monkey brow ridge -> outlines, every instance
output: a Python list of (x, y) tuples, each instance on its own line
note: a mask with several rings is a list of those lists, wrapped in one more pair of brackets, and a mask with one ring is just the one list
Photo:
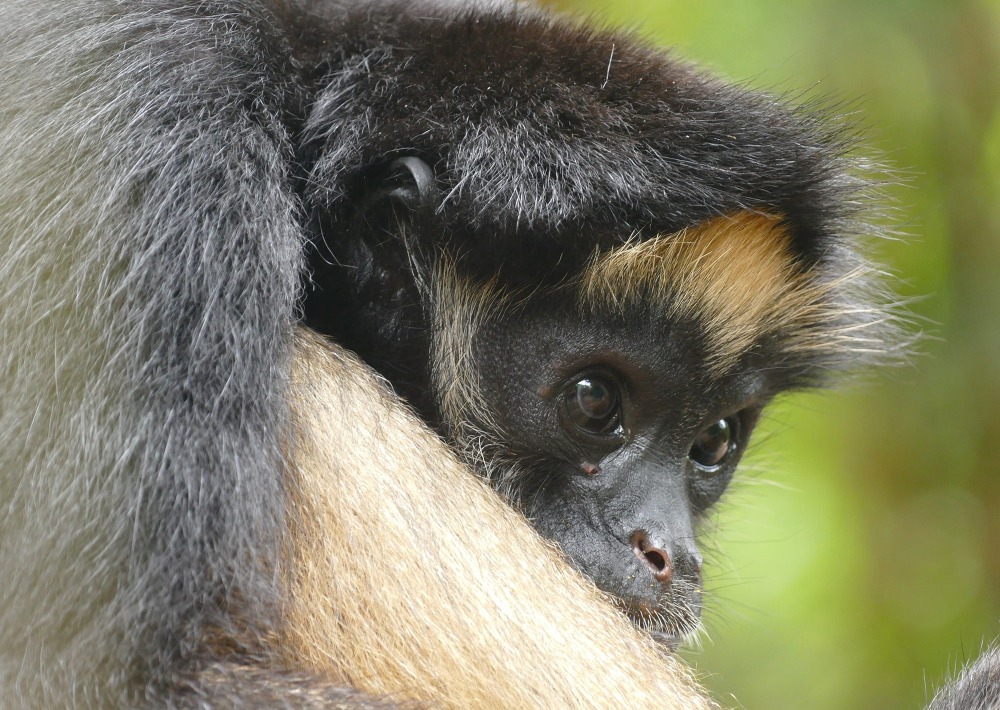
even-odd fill
[(642, 240), (634, 238), (621, 245), (595, 255), (577, 278), (580, 302), (585, 307), (604, 307), (625, 312), (647, 304), (671, 319), (685, 319), (701, 324), (710, 348), (708, 366), (716, 374), (729, 369), (742, 354), (767, 335), (783, 335), (783, 348), (797, 350), (831, 345), (815, 342), (834, 313), (828, 294), (836, 283), (821, 279), (814, 269), (803, 269), (793, 252), (790, 232), (781, 215), (748, 211), (717, 217), (679, 231)]

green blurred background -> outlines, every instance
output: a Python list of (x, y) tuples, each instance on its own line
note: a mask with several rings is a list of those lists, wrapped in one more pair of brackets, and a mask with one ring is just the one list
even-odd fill
[(1000, 304), (1000, 0), (550, 0), (551, 7), (593, 15), (601, 22), (633, 28), (724, 76), (777, 92), (846, 99), (868, 128), (866, 141), (900, 172), (903, 182), (888, 189), (905, 242), (882, 242), (875, 249), (903, 281), (897, 287), (904, 297), (924, 296), (910, 307), (929, 333), (911, 367), (886, 372), (838, 393), (790, 397), (774, 409), (710, 535), (708, 634), (700, 649), (687, 652), (722, 702), (752, 709), (919, 708), (954, 667), (979, 653), (982, 641), (1000, 633)]

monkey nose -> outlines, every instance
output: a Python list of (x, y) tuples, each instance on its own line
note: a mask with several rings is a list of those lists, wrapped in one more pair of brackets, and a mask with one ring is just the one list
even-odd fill
[(673, 576), (674, 570), (670, 554), (662, 547), (656, 545), (650, 541), (648, 534), (645, 530), (639, 529), (632, 533), (630, 541), (634, 555), (650, 569), (655, 579), (665, 586), (669, 584)]

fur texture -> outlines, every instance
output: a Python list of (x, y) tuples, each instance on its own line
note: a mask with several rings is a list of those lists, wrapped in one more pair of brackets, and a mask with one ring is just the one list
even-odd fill
[(286, 423), (286, 371), (303, 244), (289, 172), (292, 150), (287, 131), (288, 68), (279, 61), (256, 62), (257, 56), (288, 56), (268, 12), (246, 3), (50, 2), (13, 0), (0, 6), (0, 334), (4, 405), (0, 413), (0, 485), (6, 510), (0, 529), (0, 681), (0, 705), (39, 707), (132, 705), (163, 684), (202, 647), (211, 629), (241, 646), (273, 625), (280, 593), (274, 573), (285, 516), (278, 435)]
[(1000, 707), (1000, 648), (993, 644), (984, 651), (980, 658), (971, 664), (953, 681), (941, 689), (932, 700), (928, 710), (995, 710)]
[(796, 251), (811, 259), (830, 259), (829, 268), (844, 268), (830, 243), (849, 245), (854, 231), (843, 229), (863, 186), (845, 172), (846, 133), (820, 115), (789, 108), (770, 97), (719, 82), (629, 36), (561, 23), (527, 8), (496, 12), (403, 11), (404, 5), (390, 2), (367, 7), (363, 13), (328, 11), (327, 25), (345, 48), (333, 62), (323, 65), (322, 87), (306, 127), (306, 157), (316, 156), (307, 195), (311, 203), (335, 214), (352, 204), (350, 192), (372, 165), (402, 151), (420, 155), (435, 168), (446, 193), (437, 213), (446, 227), (438, 237), (490, 273), (519, 247), (536, 254), (579, 253), (580, 245), (594, 239), (608, 245), (636, 232), (669, 234), (712, 217), (758, 208), (787, 217)]
[[(291, 368), (310, 239), (336, 242), (347, 233), (368, 188), (398, 155), (418, 155), (433, 167), (443, 195), (420, 234), (419, 253), (454, 258), (454, 280), (480, 290), (496, 274), (512, 292), (579, 273), (593, 253), (742, 211), (781, 214), (795, 263), (836, 284), (857, 265), (852, 204), (860, 194), (845, 169), (840, 132), (758, 94), (721, 84), (623, 35), (593, 31), (509, 4), (274, 2), (242, 0), (6, 0), (0, 4), (0, 490), (0, 705), (7, 707), (259, 707), (380, 706), (410, 699), (448, 706), (704, 707), (708, 704), (676, 661), (660, 657), (512, 513), (461, 469), (440, 443), (344, 353), (304, 344)], [(395, 347), (403, 384), (420, 381), (433, 327), (405, 308), (397, 323)], [(830, 302), (842, 324), (878, 322), (863, 278)], [(402, 294), (416, 304), (432, 291)]]
[[(346, 681), (426, 699), (462, 682), (442, 667), (428, 687), (398, 690), (409, 665), (428, 667), (419, 650), (448, 642), (422, 641), (406, 618), (382, 619), (415, 646), (374, 661), (396, 672), (378, 685), (363, 662), (366, 649), (332, 628), (312, 622), (309, 609), (290, 605), (286, 582), (321, 605), (316, 614), (332, 619), (337, 589), (380, 599), (359, 557), (354, 579), (331, 575), (332, 567), (314, 580), (330, 589), (304, 590), (297, 584), (341, 554), (351, 558), (352, 537), (378, 538), (379, 531), (348, 515), (318, 487), (331, 479), (295, 480), (291, 498), (280, 452), (289, 427), (288, 374), (304, 243), (292, 131), (301, 115), (306, 80), (296, 71), (281, 13), (252, 2), (105, 2), (13, 0), (0, 6), (0, 305), (0, 359), (4, 396), (0, 419), (0, 485), (5, 505), (0, 535), (0, 703), (5, 707), (337, 707), (382, 706), (379, 700), (336, 686)], [(618, 675), (604, 698), (634, 696), (641, 705), (661, 692), (680, 705), (705, 706), (686, 673), (635, 636), (530, 533), (524, 521), (508, 513), (491, 532), (494, 560), (475, 559), (512, 590), (526, 565), (541, 581), (552, 567), (550, 597), (477, 601), (466, 593), (464, 613), (494, 623), (469, 644), (501, 663), (506, 635), (530, 640), (532, 627), (559, 629), (580, 651), (548, 645), (527, 693), (546, 706), (541, 670), (583, 666), (589, 646), (599, 658), (616, 654), (596, 645), (621, 638)], [(372, 447), (363, 450), (390, 475), (406, 475), (406, 464), (422, 456), (423, 473), (461, 471), (427, 432), (383, 393), (384, 415), (416, 431), (388, 433), (403, 443), (399, 468)], [(457, 591), (430, 579), (400, 580), (387, 556), (381, 583), (444, 604)], [(551, 602), (564, 584), (579, 614), (593, 607), (600, 633)], [(526, 563), (495, 541), (512, 530), (540, 556)], [(345, 439), (330, 442), (321, 431), (312, 445), (320, 462), (338, 461)], [(552, 677), (556, 698), (586, 701), (572, 678)], [(626, 672), (643, 657), (653, 667), (648, 688)], [(481, 512), (503, 507), (476, 487)], [(290, 524), (299, 532), (300, 547), (282, 547)], [(526, 665), (531, 649), (518, 644), (509, 657)], [(468, 695), (489, 693), (483, 671)], [(307, 502), (318, 517), (309, 527), (300, 515)], [(373, 500), (392, 498), (385, 486), (366, 493)], [(406, 448), (409, 433), (431, 450)], [(316, 534), (336, 530), (347, 537), (323, 541)], [(382, 425), (355, 402), (370, 427)], [(496, 694), (491, 705), (520, 704)], [(293, 470), (328, 473), (315, 463)], [(539, 602), (547, 622), (528, 613)], [(322, 408), (314, 390), (303, 401)]]
[(821, 269), (802, 270), (790, 247), (790, 235), (778, 217), (746, 212), (714, 219), (678, 233), (630, 243), (596, 256), (578, 279), (582, 305), (624, 313), (650, 307), (672, 321), (697, 321), (708, 342), (707, 366), (714, 374), (722, 375), (758, 345), (770, 339), (771, 358), (789, 360), (793, 353), (810, 358), (837, 359), (853, 352), (884, 347), (877, 335), (870, 337), (861, 323), (853, 326), (854, 333), (842, 332), (844, 315), (836, 301), (835, 291), (861, 274), (845, 274), (839, 282), (828, 280)]

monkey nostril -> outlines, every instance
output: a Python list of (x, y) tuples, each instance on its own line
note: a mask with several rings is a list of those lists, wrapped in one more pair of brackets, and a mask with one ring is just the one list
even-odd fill
[(634, 554), (648, 566), (652, 572), (655, 579), (666, 586), (672, 580), (673, 568), (670, 557), (667, 551), (650, 543), (647, 533), (643, 530), (637, 530), (631, 536), (630, 540)]
[(667, 566), (667, 563), (662, 553), (654, 549), (646, 549), (643, 553), (646, 559), (654, 569), (657, 572), (663, 572)]

